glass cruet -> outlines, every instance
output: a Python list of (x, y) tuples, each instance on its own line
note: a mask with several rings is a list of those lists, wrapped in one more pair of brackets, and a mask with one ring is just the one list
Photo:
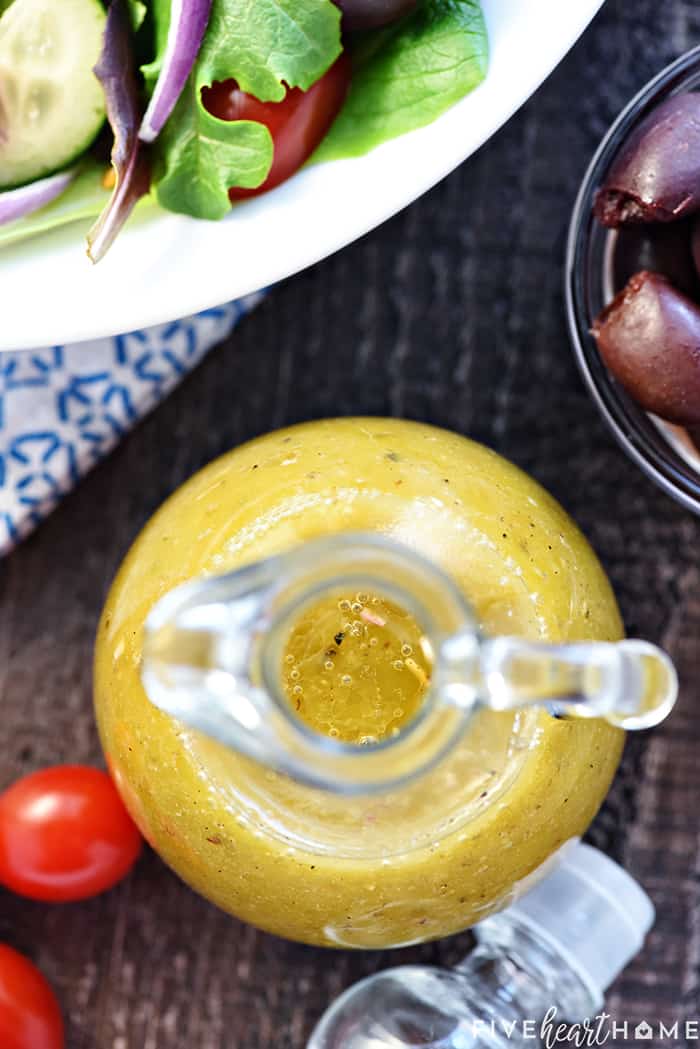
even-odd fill
[[(225, 574), (209, 576), (181, 585), (160, 599), (145, 622), (141, 676), (148, 697), (155, 706), (188, 726), (301, 783), (348, 795), (385, 791), (415, 779), (437, 764), (465, 733), (478, 710), (510, 711), (542, 706), (558, 718), (599, 718), (624, 729), (645, 729), (665, 718), (676, 700), (677, 677), (669, 657), (655, 646), (642, 640), (553, 644), (482, 635), (465, 597), (447, 573), (413, 549), (379, 535), (346, 533), (309, 541), (286, 552)], [(281, 684), (281, 669), (285, 645), (297, 618), (325, 596), (356, 590), (378, 593), (409, 612), (420, 625), (432, 672), (420, 709), (408, 724), (391, 737), (348, 744), (315, 731), (297, 716)]]

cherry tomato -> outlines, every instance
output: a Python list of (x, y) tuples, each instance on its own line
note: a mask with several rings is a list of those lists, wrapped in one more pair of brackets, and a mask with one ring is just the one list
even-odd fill
[(218, 82), (202, 90), (202, 101), (207, 110), (221, 120), (251, 120), (266, 124), (272, 136), (274, 149), (272, 167), (264, 183), (255, 189), (232, 188), (228, 193), (232, 201), (258, 195), (282, 183), (298, 170), (325, 136), (344, 101), (350, 83), (351, 65), (348, 56), (344, 52), (320, 80), (305, 92), (297, 88), (289, 90), (281, 102), (262, 102), (240, 90), (235, 80)]
[(48, 983), (36, 967), (26, 958), (5, 944), (0, 944), (0, 1046), (4, 1049), (64, 1049), (64, 1026), (58, 1002)]
[(61, 766), (37, 772), (18, 781), (0, 796), (0, 882), (13, 891), (33, 899), (52, 902), (68, 902), (92, 897), (112, 887), (128, 873), (141, 851), (141, 838), (108, 775), (96, 769), (80, 766)]

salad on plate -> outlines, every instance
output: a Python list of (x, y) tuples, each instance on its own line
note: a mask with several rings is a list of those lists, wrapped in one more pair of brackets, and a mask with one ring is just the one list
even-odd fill
[(86, 223), (88, 252), (94, 262), (103, 257), (137, 203), (148, 198), (173, 212), (211, 221), (223, 219), (236, 201), (268, 191), (293, 175), (303, 164), (359, 156), (387, 140), (430, 123), (484, 80), (489, 48), (479, 0), (111, 0), (106, 9), (100, 0), (0, 0), (0, 247), (79, 219)]

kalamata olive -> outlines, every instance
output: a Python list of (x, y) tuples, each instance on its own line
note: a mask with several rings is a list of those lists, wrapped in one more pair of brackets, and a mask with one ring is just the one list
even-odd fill
[(333, 0), (343, 13), (343, 27), (348, 30), (353, 30), (377, 28), (391, 23), (395, 21), (414, 10), (417, 5), (417, 0)]
[(676, 288), (692, 298), (700, 299), (700, 281), (691, 250), (693, 219), (667, 225), (644, 226), (638, 225), (621, 228), (615, 235), (612, 263), (612, 275), (615, 292), (622, 288), (634, 274), (646, 269), (664, 275)]
[(592, 331), (603, 359), (614, 376), (641, 407), (669, 421), (683, 425), (700, 423), (700, 309), (695, 303), (678, 291), (661, 275), (646, 270), (632, 277), (626, 286), (602, 312), (595, 322)]
[(595, 214), (604, 225), (612, 227), (634, 223), (671, 222), (700, 210), (700, 93), (682, 93), (667, 99), (633, 130), (614, 161), (595, 201)]
[(700, 215), (692, 222), (691, 237), (691, 254), (694, 264), (696, 272), (700, 279)]

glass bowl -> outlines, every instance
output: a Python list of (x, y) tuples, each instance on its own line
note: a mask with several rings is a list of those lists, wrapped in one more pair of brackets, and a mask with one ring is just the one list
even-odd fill
[(664, 100), (681, 91), (700, 89), (700, 46), (680, 57), (649, 82), (631, 101), (610, 128), (600, 145), (584, 177), (572, 215), (567, 244), (565, 286), (568, 324), (579, 368), (593, 398), (617, 440), (633, 461), (668, 494), (696, 514), (700, 514), (700, 437), (696, 436), (697, 446), (686, 431), (659, 419), (640, 408), (617, 382), (602, 361), (591, 332), (594, 319), (621, 286), (616, 279), (616, 249), (620, 232), (603, 227), (593, 216), (594, 197), (618, 151), (633, 128)]

